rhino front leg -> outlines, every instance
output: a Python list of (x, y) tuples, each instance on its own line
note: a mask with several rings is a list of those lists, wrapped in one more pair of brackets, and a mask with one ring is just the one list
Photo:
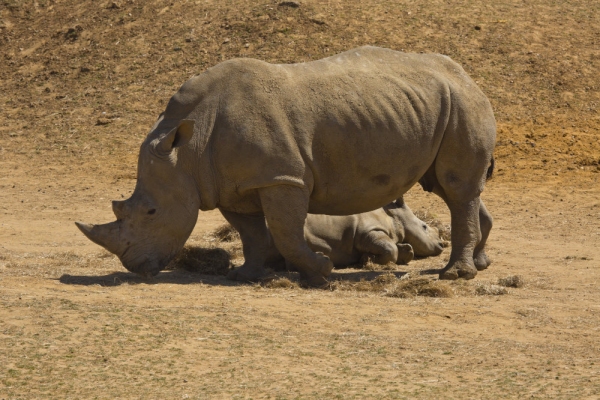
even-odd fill
[(488, 237), (492, 228), (493, 223), (493, 219), (482, 201), (480, 201), (479, 212), (480, 227), (481, 235), (481, 239), (475, 248), (474, 253), (474, 262), (475, 266), (479, 271), (484, 270), (491, 264), (491, 261), (486, 254), (484, 248)]
[(326, 278), (332, 272), (333, 264), (327, 256), (313, 252), (309, 247), (304, 236), (304, 226), (308, 210), (309, 194), (307, 189), (288, 185), (277, 185), (259, 189), (259, 194), (264, 214), (275, 245), (288, 263), (294, 266), (310, 286), (319, 287), (327, 284)]
[(239, 232), (242, 243), (244, 258), (245, 260), (243, 266), (231, 271), (228, 275), (228, 279), (246, 282), (255, 282), (259, 280), (267, 274), (267, 272), (264, 266), (269, 252), (269, 245), (270, 239), (263, 215), (248, 215), (240, 214), (220, 209), (221, 213), (230, 224)]

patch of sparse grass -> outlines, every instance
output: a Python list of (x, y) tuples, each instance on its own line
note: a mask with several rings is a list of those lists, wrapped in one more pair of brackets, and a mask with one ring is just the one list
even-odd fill
[(264, 282), (263, 286), (267, 288), (274, 289), (299, 289), (300, 287), (297, 282), (291, 280), (287, 277), (280, 277), (278, 276), (273, 279), (267, 280)]
[(375, 263), (369, 258), (366, 258), (366, 261), (362, 263), (357, 265), (358, 268), (361, 268), (365, 270), (372, 271), (394, 271), (398, 270), (398, 265), (393, 262), (390, 262), (384, 265)]
[(508, 294), (508, 290), (505, 287), (493, 284), (477, 282), (475, 288), (475, 294), (482, 296), (492, 296), (503, 295)]
[(520, 288), (524, 286), (524, 280), (522, 276), (518, 275), (512, 275), (514, 276), (509, 276), (504, 278), (500, 278), (498, 281), (498, 285), (505, 287)]
[(241, 241), (240, 236), (238, 232), (229, 224), (223, 224), (213, 231), (211, 234), (218, 242), (228, 242)]
[(455, 296), (453, 290), (449, 283), (442, 281), (421, 277), (404, 279), (386, 291), (386, 296), (393, 297), (408, 298), (418, 296), (447, 298)]
[(454, 296), (454, 292), (450, 283), (436, 280), (419, 276), (413, 278), (407, 274), (406, 277), (398, 278), (394, 273), (384, 273), (371, 280), (362, 279), (358, 282), (353, 282), (341, 280), (335, 281), (331, 283), (331, 290), (337, 290), (366, 292), (381, 293), (388, 297), (409, 298), (418, 296), (431, 297), (439, 297), (446, 298)]

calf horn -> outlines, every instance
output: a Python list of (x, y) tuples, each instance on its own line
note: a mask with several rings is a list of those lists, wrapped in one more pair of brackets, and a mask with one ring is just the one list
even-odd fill
[(103, 247), (112, 253), (120, 257), (124, 250), (125, 250), (123, 244), (119, 239), (120, 221), (115, 221), (110, 223), (99, 225), (93, 225), (76, 222), (74, 223), (85, 236), (93, 242)]

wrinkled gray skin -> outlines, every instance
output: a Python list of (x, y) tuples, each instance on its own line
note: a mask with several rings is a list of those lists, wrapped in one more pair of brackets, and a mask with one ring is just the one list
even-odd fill
[(407, 205), (400, 199), (381, 208), (369, 212), (345, 216), (334, 216), (318, 214), (308, 214), (304, 229), (304, 236), (310, 248), (316, 252), (320, 252), (329, 257), (335, 267), (342, 267), (366, 261), (367, 257), (377, 264), (385, 264), (392, 262), (399, 264), (406, 264), (416, 256), (422, 257), (437, 256), (442, 252), (444, 243), (439, 237), (437, 230), (432, 228), (415, 216)]
[(196, 223), (198, 211), (219, 208), (232, 225), (241, 233), (245, 262), (231, 277), (241, 281), (254, 281), (265, 275), (266, 218), (276, 247), (287, 260), (301, 270), (309, 285), (323, 285), (334, 266), (329, 258), (312, 251), (304, 239), (303, 228), (307, 212), (334, 215), (350, 215), (377, 209), (400, 197), (417, 182), (446, 201), (451, 213), (452, 250), (449, 262), (440, 275), (441, 279), (472, 278), (490, 263), (483, 249), (493, 220), (480, 199), (495, 143), (495, 121), (490, 102), (459, 65), (443, 55), (411, 54), (373, 47), (361, 47), (319, 61), (286, 65), (274, 65), (251, 59), (237, 59), (220, 63), (186, 82), (171, 100), (140, 148), (137, 183), (131, 199), (112, 202), (117, 221), (102, 225), (77, 224), (86, 236), (118, 256), (126, 269), (149, 277), (160, 272), (183, 246)]

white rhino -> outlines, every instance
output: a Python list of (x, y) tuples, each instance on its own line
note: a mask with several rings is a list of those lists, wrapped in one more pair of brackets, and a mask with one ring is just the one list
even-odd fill
[[(444, 242), (439, 236), (438, 230), (430, 227), (416, 216), (401, 198), (385, 206), (369, 212), (345, 216), (335, 216), (319, 214), (308, 214), (304, 228), (304, 236), (310, 248), (316, 252), (320, 252), (330, 258), (336, 268), (343, 267), (363, 262), (368, 258), (379, 264), (386, 264), (392, 262), (399, 264), (406, 264), (416, 256), (421, 257), (438, 256), (443, 250)], [(276, 249), (272, 249), (273, 255), (268, 258), (272, 263), (280, 262), (281, 258)]]
[(198, 211), (218, 208), (241, 235), (245, 261), (234, 276), (239, 281), (253, 281), (265, 275), (266, 219), (276, 247), (286, 259), (300, 270), (310, 285), (323, 285), (334, 266), (329, 258), (310, 249), (302, 232), (307, 213), (338, 215), (358, 214), (381, 207), (400, 197), (417, 182), (445, 200), (451, 212), (452, 250), (448, 264), (440, 274), (440, 279), (472, 278), (490, 263), (483, 249), (493, 221), (480, 198), (495, 144), (496, 126), (492, 108), (487, 98), (459, 65), (443, 55), (405, 53), (373, 47), (362, 47), (317, 61), (286, 65), (274, 65), (251, 59), (236, 59), (223, 62), (188, 80), (175, 94), (140, 147), (136, 188), (128, 200), (112, 202), (117, 221), (101, 225), (76, 224), (87, 237), (117, 255), (128, 270), (147, 276), (157, 275), (182, 248), (197, 221)]

